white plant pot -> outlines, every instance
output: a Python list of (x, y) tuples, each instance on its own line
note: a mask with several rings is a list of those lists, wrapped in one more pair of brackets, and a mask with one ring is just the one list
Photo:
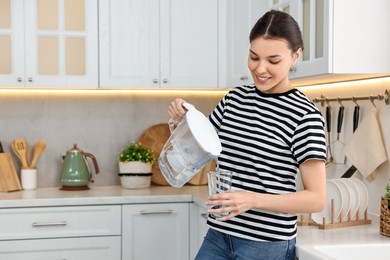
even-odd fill
[(119, 162), (119, 173), (151, 173), (152, 168), (152, 164), (148, 163), (145, 163), (137, 161), (133, 161), (131, 162)]
[(119, 174), (122, 187), (128, 189), (135, 189), (146, 188), (150, 187), (151, 183), (151, 176), (152, 164), (135, 161), (133, 162), (128, 162), (124, 163), (119, 161)]

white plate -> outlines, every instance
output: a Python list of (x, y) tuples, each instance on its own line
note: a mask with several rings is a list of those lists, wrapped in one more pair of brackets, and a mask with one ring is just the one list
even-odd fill
[(318, 224), (323, 224), (323, 219), (325, 216), (325, 224), (330, 224), (331, 222), (332, 211), (331, 208), (331, 202), (333, 198), (334, 204), (334, 220), (335, 222), (339, 218), (343, 204), (343, 199), (342, 194), (339, 187), (335, 184), (335, 182), (331, 180), (327, 180), (326, 183), (327, 184), (326, 191), (326, 203), (324, 208), (323, 211), (315, 213), (312, 214), (312, 220)]
[(357, 186), (353, 181), (348, 178), (341, 178), (342, 181), (346, 183), (351, 193), (351, 198), (350, 196), (351, 201), (351, 205), (350, 214), (351, 220), (354, 220), (358, 209), (359, 209), (360, 203), (360, 197), (359, 190)]
[(368, 203), (368, 192), (363, 182), (356, 178), (350, 178), (350, 180), (354, 182), (357, 186), (359, 190), (360, 199), (359, 210), (359, 218), (362, 219), (364, 218), (365, 210), (367, 209)]
[(338, 185), (340, 190), (342, 194), (343, 200), (343, 204), (342, 208), (341, 219), (344, 221), (348, 221), (348, 214), (351, 208), (351, 193), (345, 182), (340, 179), (333, 179), (337, 186)]

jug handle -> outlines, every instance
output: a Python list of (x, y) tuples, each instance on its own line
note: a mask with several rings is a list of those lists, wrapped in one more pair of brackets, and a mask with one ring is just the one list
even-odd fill
[[(174, 130), (176, 125), (177, 125), (177, 122), (172, 118), (170, 118), (168, 122), (168, 124), (171, 135)], [(195, 110), (195, 107), (191, 104), (187, 102), (185, 102), (181, 105), (188, 111)]]
[(169, 129), (171, 134), (172, 134), (175, 128), (175, 120), (172, 118), (170, 118), (168, 122)]
[(190, 104), (191, 103), (184, 102), (182, 105), (183, 107), (189, 111), (191, 110), (195, 110), (195, 109), (194, 105)]
[(96, 158), (95, 157), (95, 156), (90, 153), (87, 153), (85, 152), (83, 153), (85, 157), (90, 157), (92, 160), (95, 170), (95, 174), (98, 174), (99, 173), (99, 169)]

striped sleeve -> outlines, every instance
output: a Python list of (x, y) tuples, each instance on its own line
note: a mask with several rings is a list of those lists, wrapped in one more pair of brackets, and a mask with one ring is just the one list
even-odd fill
[(294, 155), (298, 163), (301, 164), (308, 160), (314, 159), (326, 161), (326, 142), (324, 128), (324, 121), (322, 116), (318, 111), (314, 111), (308, 113), (302, 117), (301, 121), (298, 125), (293, 136), (293, 144), (292, 146)]

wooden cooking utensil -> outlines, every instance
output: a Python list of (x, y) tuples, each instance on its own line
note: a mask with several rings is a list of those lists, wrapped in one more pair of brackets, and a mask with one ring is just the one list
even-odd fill
[(14, 153), (18, 158), (21, 162), (22, 160), (22, 159), (20, 155), (17, 150), (16, 145), (16, 143), (14, 139), (11, 143), (11, 147)]
[(12, 148), (13, 150), (20, 160), (22, 164), (22, 167), (26, 168), (30, 167), (29, 166), (27, 159), (27, 141), (23, 138), (18, 138), (12, 141)]
[(31, 160), (30, 168), (35, 168), (37, 163), (38, 159), (44, 151), (46, 147), (46, 142), (43, 140), (38, 140), (35, 145), (34, 148), (34, 152), (32, 162)]

